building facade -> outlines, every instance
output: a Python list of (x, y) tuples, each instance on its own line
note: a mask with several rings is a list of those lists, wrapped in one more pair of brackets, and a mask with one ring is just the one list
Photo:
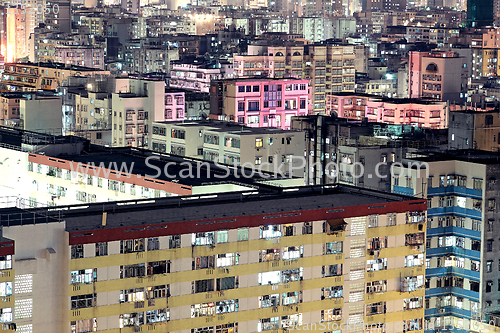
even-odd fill
[(431, 128), (440, 129), (447, 128), (449, 108), (446, 102), (420, 100), (416, 99), (398, 99), (382, 98), (375, 96), (356, 94), (336, 94), (328, 96), (329, 114), (335, 114), (340, 117), (347, 118), (351, 120), (361, 120), (364, 118), (371, 122), (379, 122), (398, 125), (411, 125), (417, 127)]
[(69, 65), (58, 63), (47, 63), (43, 64), (25, 63), (7, 63), (0, 82), (7, 90), (19, 92), (26, 91), (49, 90), (55, 90), (60, 86), (62, 81), (72, 76), (87, 76), (92, 77), (101, 75), (104, 76), (109, 76), (109, 71), (78, 66)]
[(268, 46), (250, 45), (248, 55), (234, 55), (234, 70), (235, 76), (241, 77), (256, 76), (265, 76), (274, 78), (293, 77), (309, 80), (309, 84), (311, 88), (311, 101), (313, 114), (326, 114), (326, 97), (327, 93), (348, 92), (355, 92), (355, 74), (357, 64), (362, 72), (368, 59), (364, 61), (356, 61), (365, 57), (365, 45), (346, 45), (331, 43), (322, 43), (307, 45), (298, 43), (287, 46)]
[[(242, 196), (227, 194), (211, 198), (193, 197), (183, 203), (175, 198), (128, 206), (109, 203), (114, 214), (102, 213), (102, 205), (92, 205), (78, 210), (85, 213), (85, 227), (81, 223), (83, 218), (69, 212), (60, 220), (59, 214), (35, 215), (11, 208), (0, 211), (3, 221), (9, 216), (10, 225), (3, 225), (3, 235), (21, 249), (12, 254), (12, 247), (6, 246), (5, 255), (12, 255), (12, 267), (5, 265), (1, 271), (33, 287), (13, 290), (9, 303), (2, 303), (2, 311), (15, 313), (13, 322), (31, 326), (34, 333), (50, 329), (57, 332), (158, 330), (173, 332), (258, 332), (309, 327), (314, 324), (314, 333), (344, 322), (356, 323), (371, 332), (380, 332), (379, 321), (393, 328), (386, 331), (420, 331), (423, 327), (424, 268), (423, 247), (426, 229), (425, 200), (413, 200), (399, 196), (367, 191), (352, 193), (353, 188), (343, 187), (336, 189), (305, 189), (297, 188), (293, 193), (279, 196), (257, 194), (249, 205), (237, 205)], [(29, 215), (35, 223), (21, 225), (19, 221)], [(45, 256), (28, 261), (43, 248)], [(38, 261), (50, 263), (35, 271)], [(46, 279), (53, 282), (40, 289)], [(43, 230), (43, 241), (37, 239)], [(57, 315), (55, 320), (48, 315)]]
[[(302, 178), (304, 174), (304, 166), (300, 167), (304, 149), (304, 132), (286, 130), (281, 130), (274, 128), (252, 128), (232, 123), (208, 121), (190, 122), (154, 122), (150, 139), (150, 148), (154, 151), (165, 152), (177, 155), (198, 158), (205, 160), (232, 165), (249, 167), (266, 171), (273, 171), (284, 164), (282, 168), (284, 174)], [(293, 174), (290, 174), (290, 163), (293, 168)]]
[(410, 52), (409, 59), (409, 98), (421, 98), (434, 99), (440, 101), (447, 101), (459, 103), (464, 100), (467, 86), (468, 71), (466, 59), (453, 52)]
[[(487, 315), (498, 313), (497, 268), (498, 258), (498, 240), (495, 224), (498, 218), (498, 197), (497, 182), (499, 170), (496, 156), (480, 152), (468, 151), (468, 157), (461, 152), (451, 152), (447, 154), (437, 154), (417, 161), (413, 160), (413, 168), (395, 169), (395, 175), (392, 181), (393, 191), (428, 199), (426, 254), (426, 308), (425, 313), (428, 326), (436, 330), (448, 328), (455, 332), (478, 332)], [(427, 162), (426, 169), (415, 167), (419, 162)], [(492, 324), (488, 329), (493, 329), (496, 324)]]
[(242, 79), (215, 81), (211, 83), (211, 106), (210, 114), (211, 118), (244, 124), (250, 127), (277, 127), (283, 129), (289, 129), (291, 124), (291, 117), (309, 114), (310, 107), (309, 96), (309, 81), (305, 79)]

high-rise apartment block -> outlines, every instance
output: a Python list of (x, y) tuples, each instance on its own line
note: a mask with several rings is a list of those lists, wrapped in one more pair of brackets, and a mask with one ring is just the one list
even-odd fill
[(357, 324), (360, 331), (377, 332), (421, 331), (423, 327), (424, 303), (424, 247), (426, 228), (426, 200), (343, 187), (296, 188), (279, 196), (254, 191), (203, 197), (173, 198), (121, 203), (91, 204), (86, 207), (70, 206), (63, 213), (44, 210), (34, 212), (11, 208), (0, 210), (3, 238), (0, 266), (5, 300), (0, 305), (5, 323), (16, 323), (18, 330), (65, 332), (126, 332), (156, 330), (172, 332), (260, 332), (310, 327), (316, 332), (345, 323)]
[[(481, 330), (481, 322), (491, 323), (487, 330), (496, 330), (493, 323), (498, 319), (498, 302), (500, 290), (499, 269), (499, 237), (497, 228), (499, 192), (497, 180), (499, 176), (498, 156), (482, 152), (468, 151), (451, 151), (443, 153), (434, 153), (416, 160), (410, 160), (414, 167), (396, 168), (392, 181), (394, 191), (428, 199), (426, 251), (426, 307), (425, 311), (427, 326), (437, 330), (452, 328), (454, 332), (476, 332)], [(419, 165), (426, 161), (425, 169)], [(489, 319), (488, 315), (497, 313)]]

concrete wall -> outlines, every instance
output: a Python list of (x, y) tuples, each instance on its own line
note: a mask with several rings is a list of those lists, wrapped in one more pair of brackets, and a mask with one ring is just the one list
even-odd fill
[(21, 119), (23, 120), (25, 130), (35, 131), (62, 135), (62, 98), (42, 98), (44, 99), (26, 100), (20, 100)]
[[(17, 278), (22, 274), (24, 279), (32, 280), (32, 290), (20, 293), (15, 289), (14, 293), (16, 302), (32, 300), (32, 318), (15, 319), (17, 326), (33, 324), (33, 333), (52, 332), (68, 332), (68, 315), (70, 310), (68, 287), (61, 287), (69, 285), (69, 258), (68, 235), (65, 231), (65, 222), (55, 223), (26, 225), (20, 226), (2, 227), (3, 236), (15, 240), (15, 260), (13, 264)], [(17, 306), (13, 313), (19, 312)]]

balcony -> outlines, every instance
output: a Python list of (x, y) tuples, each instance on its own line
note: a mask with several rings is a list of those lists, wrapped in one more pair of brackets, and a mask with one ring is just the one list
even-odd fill
[(446, 247), (442, 247), (427, 249), (426, 252), (426, 256), (427, 258), (434, 257), (438, 256), (436, 257), (447, 255), (453, 255), (462, 257), (465, 256), (469, 258), (471, 258), (475, 260), (480, 260), (480, 251), (476, 251), (468, 249), (466, 249), (454, 246), (448, 246)]
[[(426, 277), (439, 277), (449, 275), (461, 276), (477, 282), (480, 280), (480, 271), (473, 271), (468, 269), (450, 266), (446, 267), (427, 268), (425, 272)], [(478, 298), (478, 293), (468, 290), (469, 291), (476, 294), (473, 298)], [(459, 290), (462, 292), (465, 290), (461, 289)], [(445, 287), (448, 288), (450, 287)]]
[(393, 186), (393, 193), (402, 194), (402, 195), (413, 196), (414, 194), (414, 189), (400, 186)]
[(478, 199), (482, 199), (482, 190), (473, 189), (464, 187), (456, 186), (438, 187), (428, 188), (427, 193), (428, 197), (441, 196), (446, 195), (450, 195), (455, 194)]

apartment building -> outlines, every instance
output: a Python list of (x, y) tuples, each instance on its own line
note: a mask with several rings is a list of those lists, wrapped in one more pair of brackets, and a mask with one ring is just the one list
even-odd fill
[[(499, 174), (498, 155), (485, 152), (467, 150), (469, 151), (451, 151), (431, 154), (417, 160), (409, 160), (414, 167), (395, 168), (395, 175), (392, 180), (393, 191), (428, 199), (426, 253), (426, 308), (425, 313), (426, 321), (438, 330), (454, 327), (454, 332), (479, 332), (484, 324), (478, 323), (490, 322), (489, 331), (495, 331), (495, 318), (488, 319), (489, 314), (498, 313), (499, 283), (497, 265), (500, 261), (498, 249), (498, 231), (495, 226), (498, 219), (498, 178)], [(427, 162), (425, 169), (418, 163)]]
[(447, 101), (459, 103), (465, 100), (465, 95), (467, 91), (468, 68), (466, 58), (453, 51), (448, 52), (442, 51), (435, 51), (431, 52), (410, 52), (409, 59), (409, 98), (425, 98), (434, 99), (440, 101)]
[(353, 120), (361, 120), (364, 118), (371, 122), (380, 122), (398, 125), (411, 125), (417, 127), (440, 129), (447, 128), (448, 124), (449, 107), (447, 103), (439, 101), (415, 99), (407, 99), (385, 98), (373, 95), (342, 93), (327, 95), (328, 107), (328, 114), (335, 114), (341, 117)]
[(500, 119), (498, 110), (490, 111), (474, 111), (459, 111), (451, 112), (450, 117), (448, 145), (449, 149), (476, 149), (485, 151), (498, 152), (500, 147), (499, 137), (500, 133), (498, 129)]
[(472, 79), (479, 79), (482, 77), (498, 76), (500, 72), (499, 66), (500, 56), (499, 52), (500, 46), (498, 31), (495, 29), (487, 29), (476, 38), (475, 42), (471, 42), (471, 46), (473, 54), (472, 75)]
[(192, 121), (188, 122), (154, 122), (149, 140), (150, 144), (149, 148), (154, 151), (167, 152), (177, 155), (198, 158), (205, 160), (232, 165), (239, 165), (272, 172), (283, 164), (286, 165), (280, 169), (285, 174), (290, 174), (290, 162), (294, 168), (292, 176), (303, 178), (304, 172), (300, 158), (304, 156), (305, 140), (304, 132), (285, 130), (274, 128), (253, 128), (233, 123), (209, 121)]
[(105, 69), (105, 65), (104, 56), (105, 52), (104, 48), (89, 46), (70, 46), (64, 47), (60, 46), (54, 50), (54, 57), (55, 61), (59, 63), (68, 64), (76, 66), (82, 66), (91, 68), (95, 68), (103, 70)]
[(131, 88), (136, 88), (127, 93), (113, 93), (111, 97), (113, 109), (112, 122), (112, 144), (119, 146), (147, 147), (147, 142), (148, 132), (151, 126), (151, 121), (155, 120), (164, 119), (166, 111), (165, 106), (165, 83), (160, 81), (131, 80)]
[(190, 63), (172, 63), (170, 72), (171, 76), (169, 83), (169, 87), (173, 88), (177, 88), (207, 93), (209, 92), (210, 82), (213, 80), (227, 79), (232, 78), (233, 72), (233, 65), (228, 63), (220, 66), (215, 66), (210, 64)]
[(275, 127), (283, 129), (289, 129), (291, 124), (291, 117), (310, 114), (309, 89), (309, 81), (305, 79), (286, 78), (280, 79), (262, 78), (264, 79), (239, 78), (239, 79), (211, 81), (210, 118), (244, 124), (250, 127)]
[[(380, 332), (382, 322), (388, 327), (387, 332), (408, 331), (420, 332), (423, 328), (424, 266), (423, 247), (426, 229), (426, 204), (423, 200), (342, 186), (336, 187), (296, 188), (278, 195), (253, 191), (231, 194), (164, 199), (116, 203), (101, 204), (61, 207), (62, 211), (27, 212), (13, 208), (0, 210), (3, 237), (16, 244), (16, 251), (11, 254), (13, 246), (1, 247), (13, 266), (2, 266), (2, 279), (15, 275), (15, 286), (7, 303), (1, 303), (3, 313), (13, 313), (13, 320), (7, 314), (5, 322), (32, 329), (33, 333), (49, 330), (54, 332), (115, 331), (127, 332), (153, 330), (176, 332), (259, 332), (309, 327), (314, 324), (313, 332), (323, 331), (320, 325), (348, 323), (367, 324), (369, 332)], [(31, 223), (21, 225), (29, 216)]]
[(295, 43), (284, 46), (258, 45), (248, 45), (248, 55), (233, 55), (235, 76), (244, 77), (259, 75), (275, 78), (294, 77), (309, 80), (311, 91), (311, 100), (313, 114), (326, 114), (326, 96), (330, 93), (355, 91), (355, 79), (356, 65), (360, 65), (359, 71), (366, 72), (366, 65), (356, 60), (365, 57), (365, 45), (344, 45), (326, 41), (321, 43), (306, 45), (299, 43)]
[(185, 91), (177, 89), (165, 89), (165, 112), (164, 119), (167, 121), (172, 121), (183, 120), (187, 117), (186, 110)]
[(133, 68), (132, 73), (171, 73), (171, 62), (179, 59), (179, 55), (178, 48), (173, 48), (167, 45), (163, 45), (161, 46), (146, 46), (133, 50)]
[(26, 98), (26, 96), (20, 93), (0, 93), (0, 118), (3, 126), (5, 120), (14, 119), (18, 119), (20, 116), (20, 108), (19, 104), (21, 99)]
[(391, 184), (389, 180), (391, 167), (395, 163), (399, 163), (403, 161), (408, 153), (415, 152), (417, 148), (435, 149), (439, 147), (446, 149), (448, 134), (441, 130), (415, 127), (411, 125), (396, 125), (387, 123), (350, 121), (348, 119), (323, 116), (292, 117), (292, 129), (306, 132), (306, 152), (307, 158), (304, 178), (306, 183), (311, 185), (340, 183), (385, 191), (391, 191)]
[(61, 82), (71, 76), (88, 76), (92, 77), (100, 75), (109, 76), (109, 71), (105, 71), (98, 69), (78, 66), (68, 65), (60, 63), (6, 63), (4, 71), (1, 77), (0, 84), (5, 87), (8, 91), (15, 92), (45, 90), (56, 90), (61, 84)]
[(165, 81), (149, 79), (120, 78), (92, 80), (76, 80), (79, 78), (70, 78), (78, 81), (73, 86), (70, 79), (67, 88), (62, 88), (64, 111), (63, 126), (66, 133), (81, 136), (88, 138), (89, 131), (95, 131), (96, 140), (105, 140), (101, 143), (111, 146), (127, 146), (140, 147), (147, 146), (148, 132), (153, 121), (162, 121), (166, 119), (184, 119), (184, 93), (169, 89), (165, 90)]
[[(460, 30), (455, 28), (456, 29), (444, 28), (437, 28), (429, 26), (407, 26), (405, 36), (404, 36), (409, 43), (422, 42), (435, 44), (439, 47), (445, 47), (450, 44), (450, 40), (460, 35)], [(435, 19), (434, 21), (431, 23), (435, 23)]]

